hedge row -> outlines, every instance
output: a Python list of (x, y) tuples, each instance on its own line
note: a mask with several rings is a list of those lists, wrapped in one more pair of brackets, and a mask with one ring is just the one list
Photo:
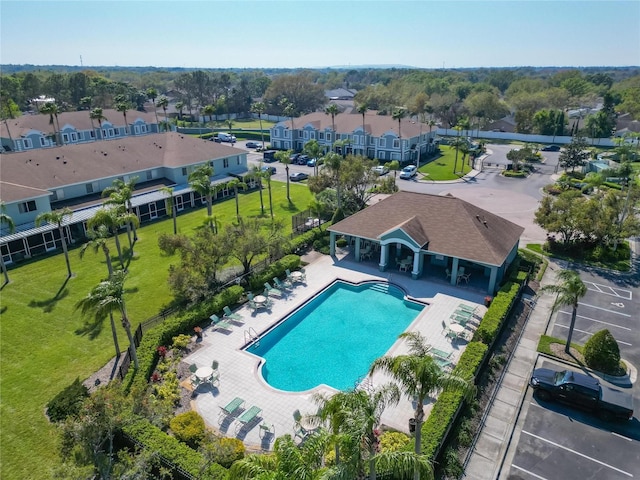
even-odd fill
[[(450, 425), (455, 419), (456, 413), (463, 400), (463, 394), (459, 391), (448, 391), (440, 394), (429, 416), (423, 425), (422, 430), (422, 441), (421, 450), (424, 455), (433, 460), (440, 446), (446, 435)], [(478, 372), (479, 368), (483, 361), (488, 349), (488, 345), (478, 342), (472, 342), (468, 344), (460, 358), (453, 372), (456, 375), (466, 378), (473, 378)]]
[(321, 225), (325, 226), (325, 229), (315, 228), (299, 235), (292, 239), (289, 245), (288, 253), (295, 253), (299, 251), (299, 250), (303, 250), (312, 245), (314, 241), (325, 236), (326, 234), (326, 227), (330, 226), (332, 222), (326, 222)]
[(130, 368), (123, 382), (126, 392), (133, 386), (142, 390), (146, 388), (147, 382), (153, 371), (158, 359), (157, 346), (170, 344), (173, 337), (182, 333), (189, 332), (197, 325), (208, 319), (211, 314), (222, 314), (224, 306), (238, 304), (244, 293), (244, 288), (235, 285), (224, 290), (220, 293), (190, 309), (180, 316), (169, 318), (159, 325), (145, 333), (137, 350), (139, 369)]
[(492, 344), (497, 335), (501, 325), (508, 313), (517, 296), (520, 287), (519, 283), (507, 282), (493, 299), (491, 305), (480, 324), (474, 335), (474, 340), (482, 341), (488, 345)]
[(300, 257), (297, 255), (290, 254), (292, 255), (287, 255), (279, 260), (271, 264), (263, 271), (256, 275), (251, 276), (249, 280), (249, 287), (252, 291), (256, 291), (264, 289), (264, 282), (272, 282), (273, 277), (283, 277), (287, 269), (297, 269), (300, 265)]
[[(124, 433), (133, 439), (138, 443), (143, 445), (148, 450), (157, 453), (174, 465), (197, 478), (205, 478), (215, 480), (226, 480), (228, 477), (228, 471), (223, 467), (216, 463), (207, 463), (202, 454), (189, 447), (175, 438), (165, 433), (145, 419), (140, 419), (123, 428)], [(202, 469), (206, 464), (206, 469), (203, 473)]]

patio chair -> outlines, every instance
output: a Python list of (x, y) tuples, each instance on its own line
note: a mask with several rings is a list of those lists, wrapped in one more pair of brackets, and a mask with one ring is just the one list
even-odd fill
[(189, 366), (189, 370), (191, 374), (190, 379), (192, 382), (192, 384), (195, 378), (196, 380), (195, 372), (196, 372), (198, 368), (196, 364), (190, 364)]
[(236, 397), (223, 407), (220, 407), (219, 422), (228, 416), (236, 414), (241, 409), (245, 402), (241, 397)]
[(226, 307), (223, 307), (224, 314), (224, 318), (227, 318), (239, 323), (244, 324), (244, 321), (242, 316), (238, 314), (231, 312), (230, 308), (228, 306), (224, 306)]
[(302, 281), (306, 282), (306, 272), (304, 268), (303, 267), (299, 269), (299, 271), (302, 275)]
[(267, 282), (264, 283), (265, 288), (267, 291), (268, 295), (264, 295), (266, 296), (270, 296), (272, 295), (278, 297), (282, 297), (284, 293), (280, 290), (273, 287)]
[(465, 304), (463, 303), (461, 303), (457, 306), (457, 310), (459, 310), (472, 314), (472, 315), (476, 313), (477, 307), (473, 307)]
[(451, 278), (451, 273), (450, 269), (447, 268), (446, 271), (446, 278), (449, 279)]
[(294, 432), (294, 439), (297, 437), (303, 439), (307, 436), (309, 432), (304, 428), (303, 428), (301, 424), (302, 418), (301, 412), (297, 409), (293, 412), (294, 424), (293, 428)]
[(219, 328), (226, 330), (232, 330), (233, 326), (229, 323), (219, 318), (217, 315), (213, 314), (210, 318), (212, 322), (211, 324), (214, 330), (218, 329)]
[(430, 351), (434, 356), (435, 357), (443, 359), (450, 359), (452, 355), (453, 352), (446, 352), (442, 350), (436, 348), (432, 348)]
[(283, 283), (278, 277), (273, 277), (273, 281), (276, 287), (276, 288), (284, 290), (290, 288), (291, 288), (292, 284), (287, 280), (286, 279)]
[(264, 422), (260, 424), (259, 429), (259, 437), (262, 441), (267, 435), (273, 435), (271, 436), (275, 437), (275, 425), (273, 424), (270, 425), (265, 422)]
[(200, 379), (194, 375), (190, 378), (190, 383), (194, 390), (202, 383)]
[(243, 428), (247, 425), (253, 422), (259, 416), (262, 411), (262, 409), (256, 406), (252, 406), (247, 410), (242, 413), (238, 418), (238, 422), (239, 422), (236, 426), (236, 434)]

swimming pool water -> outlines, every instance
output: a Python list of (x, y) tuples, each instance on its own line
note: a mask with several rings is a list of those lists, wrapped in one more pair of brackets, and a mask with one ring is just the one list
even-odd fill
[(384, 355), (398, 337), (418, 315), (425, 305), (405, 300), (402, 292), (395, 287), (384, 284), (367, 284), (356, 286), (342, 282), (336, 282), (298, 310), (259, 340), (259, 344), (250, 346), (246, 350), (265, 359), (262, 369), (262, 374), (267, 383), (277, 389), (288, 391), (304, 391), (324, 383), (341, 391), (352, 388), (359, 378), (367, 372), (372, 362), (377, 358)]

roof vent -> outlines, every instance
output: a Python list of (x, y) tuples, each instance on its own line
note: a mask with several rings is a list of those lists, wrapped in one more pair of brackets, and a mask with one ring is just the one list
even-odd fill
[(64, 159), (63, 164), (67, 164), (67, 161), (65, 160)]
[(56, 156), (56, 160), (59, 160), (60, 158), (60, 156)]
[(478, 215), (476, 215), (476, 218), (479, 222), (480, 220), (480, 216)]
[(107, 156), (107, 152), (103, 152), (103, 155), (106, 156)]

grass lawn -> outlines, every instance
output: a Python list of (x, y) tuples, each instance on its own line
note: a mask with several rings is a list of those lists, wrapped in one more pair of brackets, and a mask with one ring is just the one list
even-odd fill
[[(235, 130), (242, 129), (260, 129), (260, 123), (259, 119), (240, 119), (236, 120), (232, 120), (232, 126), (231, 130), (235, 132)], [(223, 128), (228, 129), (228, 124), (226, 120), (220, 119), (220, 120), (212, 122), (207, 123), (208, 126), (213, 126), (213, 128)], [(263, 130), (267, 130), (271, 128), (276, 122), (269, 121), (262, 119), (262, 126)]]
[[(11, 282), (1, 290), (0, 357), (0, 389), (2, 396), (0, 407), (0, 478), (50, 478), (50, 469), (59, 463), (55, 428), (49, 424), (44, 415), (45, 404), (76, 378), (85, 379), (108, 362), (115, 355), (109, 322), (91, 329), (74, 310), (75, 303), (108, 274), (103, 254), (87, 251), (83, 260), (79, 260), (77, 248), (70, 251), (71, 266), (75, 276), (67, 282), (65, 262), (62, 254), (41, 258), (9, 270)], [(156, 241), (160, 233), (173, 233), (171, 217), (139, 228), (134, 258), (129, 268), (127, 306), (133, 329), (141, 322), (159, 312), (172, 299), (167, 282), (169, 264), (179, 262), (178, 257), (163, 257)], [(312, 197), (305, 184), (291, 184), (291, 204), (286, 200), (286, 184), (272, 181), (274, 215), (287, 219), (293, 214), (308, 207)], [(207, 209), (203, 207), (178, 217), (179, 232), (189, 235), (203, 224)], [(260, 215), (259, 192), (239, 194), (240, 212), (245, 217)], [(213, 205), (214, 214), (225, 226), (235, 217), (235, 199), (230, 199)], [(126, 336), (118, 321), (120, 348), (125, 351), (127, 344)], [(266, 219), (269, 214), (268, 193), (264, 190)], [(127, 245), (126, 235), (121, 235), (122, 246)], [(116, 266), (115, 245), (110, 245)]]
[(455, 180), (460, 178), (471, 171), (471, 167), (467, 164), (469, 157), (466, 158), (465, 165), (462, 165), (462, 154), (458, 152), (457, 172), (453, 174), (453, 170), (456, 153), (455, 149), (448, 146), (441, 145), (440, 148), (441, 155), (431, 160), (419, 168), (419, 172), (426, 176), (426, 178), (436, 181), (440, 181)]

